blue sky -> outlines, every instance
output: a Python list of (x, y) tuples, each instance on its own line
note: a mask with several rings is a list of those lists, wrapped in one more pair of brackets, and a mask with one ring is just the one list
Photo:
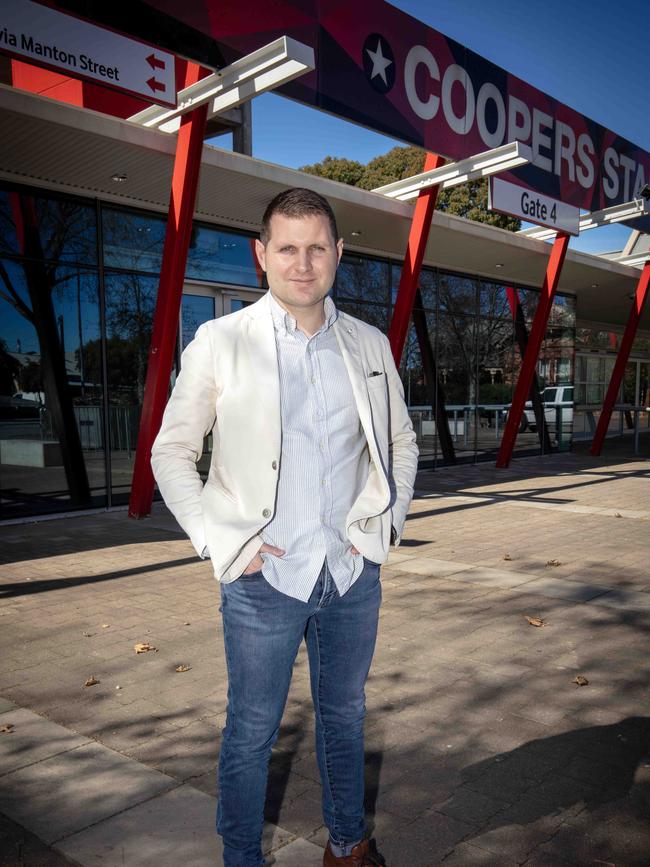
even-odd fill
[[(650, 152), (650, 118), (648, 112), (649, 63), (646, 40), (650, 14), (649, 0), (632, 0), (618, 5), (609, 0), (548, 0), (544, 3), (527, 5), (517, 0), (397, 0), (393, 4)], [(254, 157), (292, 167), (320, 161), (328, 154), (366, 161), (402, 143), (269, 93), (253, 101), (253, 139)], [(594, 253), (622, 248), (630, 231), (620, 225), (591, 231), (572, 241), (573, 247)], [(213, 143), (228, 146), (225, 136)]]

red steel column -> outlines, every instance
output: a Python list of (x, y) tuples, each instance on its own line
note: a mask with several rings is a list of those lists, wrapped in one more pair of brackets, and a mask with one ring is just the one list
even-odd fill
[(526, 400), (529, 395), (541, 346), (545, 333), (553, 301), (569, 242), (569, 236), (559, 233), (553, 244), (539, 300), (510, 409), (496, 463), (497, 468), (504, 468), (509, 465)]
[(650, 283), (650, 259), (645, 265), (641, 273), (627, 323), (613, 371), (590, 451), (592, 456), (600, 455), (603, 443), (609, 424), (614, 406), (620, 387), (647, 296)]
[[(159, 429), (166, 404), (172, 367), (174, 359), (183, 286), (194, 212), (208, 108), (207, 103), (182, 116), (177, 141), (167, 225), (159, 285), (147, 371), (129, 506), (129, 517), (138, 518), (149, 516), (153, 497), (154, 481), (150, 463), (151, 448)], [(194, 84), (201, 76), (201, 67), (189, 62), (184, 87)]]
[[(437, 199), (439, 187), (435, 186), (423, 190), (419, 195), (414, 211), (405, 258), (402, 271), (395, 306), (388, 335), (395, 363), (398, 369), (407, 337), (410, 317), (413, 307), (431, 222)], [(427, 153), (423, 171), (430, 171), (443, 165), (446, 160), (437, 154)]]

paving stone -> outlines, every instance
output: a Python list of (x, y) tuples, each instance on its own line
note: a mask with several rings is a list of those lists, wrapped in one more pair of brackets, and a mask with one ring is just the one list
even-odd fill
[(535, 578), (526, 585), (524, 592), (576, 602), (586, 602), (601, 597), (609, 591), (609, 587), (597, 585), (588, 585), (577, 582), (573, 582), (557, 578), (546, 577), (542, 578)]
[(532, 578), (531, 574), (504, 570), (491, 569), (483, 567), (471, 567), (467, 570), (457, 572), (450, 576), (454, 581), (461, 581), (480, 585), (484, 587), (493, 588), (516, 588), (526, 585), (526, 591)]
[(203, 867), (207, 864), (222, 865), (221, 842), (214, 829), (216, 800), (188, 786), (182, 786), (124, 811), (60, 842), (57, 849), (87, 867), (121, 867), (126, 863), (131, 867), (177, 867), (182, 864), (186, 867)]
[(518, 859), (508, 858), (501, 854), (496, 855), (492, 853), (468, 843), (459, 843), (450, 854), (445, 857), (442, 863), (445, 867), (517, 867), (522, 862)]
[(8, 709), (2, 714), (2, 725), (12, 725), (14, 730), (0, 739), (0, 776), (77, 748), (89, 743), (88, 738), (76, 734), (28, 710), (14, 707), (12, 710)]
[(300, 839), (294, 841), (274, 852), (267, 860), (268, 866), (277, 865), (277, 867), (322, 867), (323, 859), (323, 848), (309, 841)]
[(592, 604), (604, 606), (618, 609), (636, 611), (650, 611), (650, 593), (646, 592), (626, 590), (611, 590), (604, 594), (592, 600)]
[(178, 785), (173, 779), (136, 763), (113, 751), (96, 744), (87, 744), (43, 760), (5, 775), (0, 793), (0, 810), (16, 822), (24, 825), (46, 843), (51, 843)]
[(444, 856), (450, 852), (458, 842), (472, 833), (474, 826), (433, 811), (423, 813), (420, 818), (404, 827), (402, 833), (380, 843), (380, 849), (388, 864), (401, 865), (409, 865), (409, 867), (429, 867), (443, 862)]
[(488, 797), (472, 791), (464, 786), (455, 791), (451, 798), (441, 803), (436, 805), (436, 811), (472, 825), (483, 826), (486, 821), (505, 807), (509, 805), (507, 801)]
[(409, 557), (398, 562), (395, 567), (397, 571), (401, 571), (419, 575), (443, 577), (467, 570), (468, 568), (467, 564), (459, 563), (455, 561), (442, 560), (428, 557)]
[(0, 814), (0, 867), (79, 867), (61, 854), (54, 851), (32, 834), (6, 817)]

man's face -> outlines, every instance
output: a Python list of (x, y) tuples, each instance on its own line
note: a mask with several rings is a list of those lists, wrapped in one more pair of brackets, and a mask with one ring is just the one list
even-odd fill
[(289, 311), (309, 308), (321, 304), (333, 285), (336, 270), (342, 254), (343, 242), (333, 238), (329, 222), (323, 214), (313, 215), (300, 218), (290, 218), (280, 214), (274, 214), (270, 222), (270, 234), (266, 246), (256, 240), (256, 252), (261, 266), (267, 276), (269, 286), (276, 299)]

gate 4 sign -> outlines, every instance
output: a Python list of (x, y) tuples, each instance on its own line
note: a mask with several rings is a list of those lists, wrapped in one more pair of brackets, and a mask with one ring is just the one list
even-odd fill
[(489, 209), (517, 217), (529, 222), (571, 235), (579, 235), (580, 209), (497, 177), (490, 177), (488, 205)]
[(0, 7), (0, 51), (67, 74), (112, 87), (157, 103), (176, 107), (175, 70), (175, 59), (173, 55), (154, 46), (120, 34), (29, 0), (2, 0)]

